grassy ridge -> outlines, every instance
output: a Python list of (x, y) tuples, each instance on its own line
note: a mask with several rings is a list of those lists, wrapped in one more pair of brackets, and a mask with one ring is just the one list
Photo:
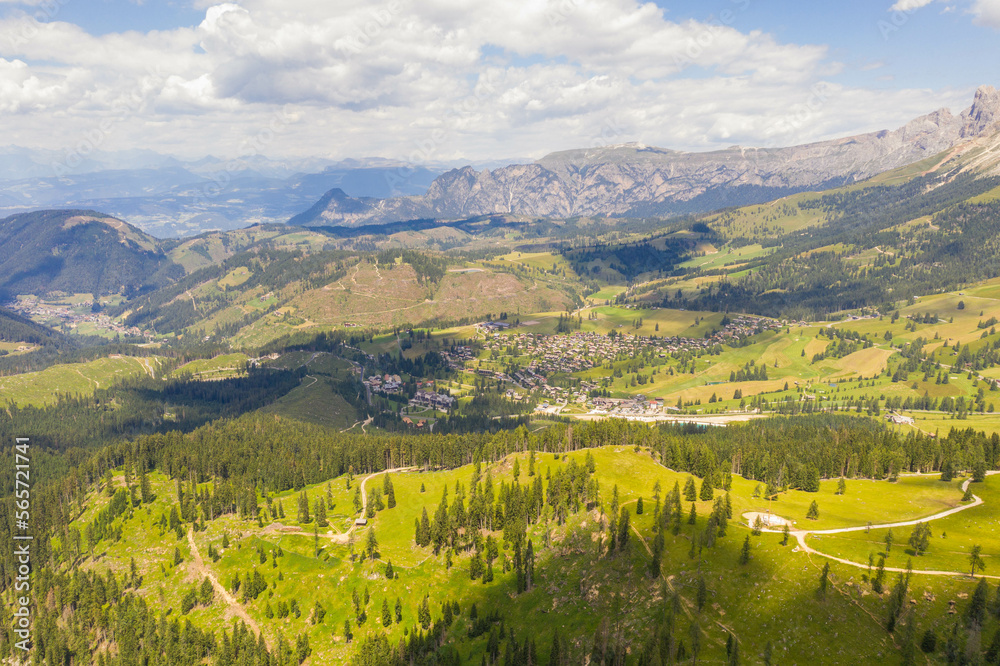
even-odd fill
[[(258, 569), (270, 590), (243, 607), (270, 639), (307, 632), (313, 651), (310, 664), (345, 662), (362, 637), (386, 633), (393, 643), (417, 623), (418, 606), (429, 591), (432, 616), (439, 619), (443, 600), (460, 600), (461, 612), (449, 634), (466, 664), (480, 662), (487, 638), (467, 639), (469, 608), (500, 609), (515, 632), (535, 638), (544, 665), (553, 633), (571, 637), (571, 652), (581, 661), (602, 618), (612, 613), (634, 646), (648, 630), (648, 616), (656, 613), (664, 586), (681, 594), (683, 628), (697, 621), (703, 640), (703, 661), (724, 661), (726, 633), (737, 636), (745, 660), (755, 664), (769, 642), (782, 663), (799, 663), (820, 652), (838, 663), (875, 662), (896, 654), (898, 642), (880, 626), (885, 601), (867, 591), (859, 570), (834, 563), (831, 570), (833, 586), (825, 601), (814, 593), (824, 559), (799, 553), (779, 544), (779, 534), (752, 539), (750, 564), (738, 565), (740, 545), (748, 531), (731, 522), (728, 535), (693, 559), (689, 556), (690, 536), (703, 528), (711, 502), (697, 501), (698, 525), (684, 523), (680, 536), (667, 535), (663, 578), (656, 584), (645, 575), (652, 541), (653, 485), (657, 480), (665, 491), (688, 478), (657, 465), (647, 453), (622, 446), (592, 450), (605, 504), (616, 485), (622, 503), (633, 515), (634, 532), (627, 550), (612, 557), (599, 555), (592, 537), (600, 518), (596, 511), (576, 514), (564, 525), (545, 520), (528, 530), (538, 553), (536, 588), (522, 595), (513, 595), (513, 578), (495, 563), (496, 581), (487, 585), (468, 579), (469, 554), (453, 556), (450, 570), (445, 555), (413, 545), (413, 522), (425, 508), (432, 515), (445, 487), (453, 500), (456, 481), (469, 486), (472, 466), (447, 471), (392, 474), (398, 506), (380, 512), (371, 525), (357, 534), (354, 547), (334, 542), (354, 517), (352, 497), (360, 476), (348, 490), (345, 476), (330, 481), (333, 526), (321, 532), (317, 557), (311, 523), (299, 526), (294, 516), (297, 492), (278, 494), (287, 515), (281, 524), (304, 531), (298, 535), (229, 516), (212, 521), (194, 538), (208, 569), (222, 582)], [(943, 484), (929, 477), (906, 477), (897, 483), (850, 480), (846, 496), (835, 496), (829, 482), (816, 494), (791, 491), (774, 503), (775, 511), (818, 528), (915, 517), (956, 503), (960, 494), (954, 484)], [(184, 592), (202, 579), (185, 539), (178, 539), (153, 524), (175, 501), (172, 481), (158, 474), (152, 475), (157, 500), (122, 520), (123, 541), (97, 544), (101, 560), (86, 564), (125, 573), (133, 555), (145, 579), (140, 592), (166, 607), (177, 607)], [(947, 616), (947, 601), (972, 590), (967, 580), (916, 575), (912, 586), (934, 598), (919, 598), (906, 617), (922, 631)], [(948, 542), (957, 546), (977, 537), (1000, 505), (1000, 486), (993, 476), (982, 489), (988, 510), (966, 512), (947, 525)], [(229, 614), (218, 594), (211, 607), (195, 609), (187, 616), (198, 625), (217, 626)], [(735, 477), (732, 490), (734, 512), (762, 508), (752, 497), (754, 483)], [(565, 455), (538, 454), (536, 473), (545, 478), (574, 459), (583, 464), (584, 452)], [(486, 467), (496, 482), (511, 482), (514, 457), (519, 461), (522, 483), (529, 482), (525, 453)], [(351, 604), (351, 592), (369, 590), (368, 620), (359, 628)], [(302, 613), (299, 618), (268, 619), (266, 609), (295, 599)], [(403, 607), (403, 623), (380, 627), (382, 599), (392, 608), (399, 597)], [(351, 559), (363, 549), (368, 529), (378, 535), (380, 560)], [(74, 523), (82, 529), (106, 500), (105, 494), (91, 493), (86, 512)], [(821, 521), (804, 520), (806, 504), (814, 498), (821, 504)], [(322, 624), (312, 626), (307, 619), (317, 600), (328, 612)], [(259, 545), (268, 553), (280, 547), (285, 556), (261, 564), (256, 550)], [(707, 583), (707, 602), (701, 610), (696, 604), (699, 576)], [(305, 488), (311, 499), (326, 497), (326, 482)], [(356, 643), (343, 642), (343, 620), (350, 620)], [(216, 564), (206, 558), (209, 543), (223, 553)], [(382, 573), (390, 559), (399, 577), (390, 581)], [(868, 542), (849, 552), (867, 561)], [(812, 544), (826, 550), (835, 540), (825, 536)], [(951, 561), (941, 552), (942, 565), (960, 563), (959, 547)], [(378, 475), (365, 484), (369, 493), (383, 482)], [(185, 560), (175, 568), (172, 563), (174, 546)], [(635, 516), (637, 498), (644, 497), (644, 514)], [(221, 547), (224, 534), (232, 542), (227, 550)]]

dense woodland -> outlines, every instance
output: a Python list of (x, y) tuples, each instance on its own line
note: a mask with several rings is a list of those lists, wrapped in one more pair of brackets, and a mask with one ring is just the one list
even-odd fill
[[(931, 177), (919, 178), (898, 186), (883, 186), (825, 195), (814, 203), (804, 202), (801, 207), (817, 206), (825, 213), (829, 222), (804, 234), (789, 234), (769, 242), (781, 246), (774, 253), (747, 263), (748, 273), (735, 281), (725, 279), (691, 298), (678, 300), (670, 293), (663, 305), (750, 312), (771, 316), (810, 317), (844, 310), (883, 306), (891, 310), (887, 303), (946, 290), (1000, 275), (1000, 234), (994, 222), (1000, 214), (1000, 202), (969, 204), (967, 200), (997, 187), (1000, 180), (959, 176), (947, 184), (937, 184)], [(858, 251), (875, 248), (893, 248), (871, 266), (859, 266), (843, 250), (822, 249), (842, 244)], [(927, 216), (931, 218), (929, 225), (901, 228), (908, 222)], [(707, 271), (706, 275), (722, 275), (722, 271)], [(768, 239), (753, 239), (767, 245)]]
[(118, 228), (122, 223), (114, 219), (110, 224), (98, 221), (69, 223), (73, 218), (88, 217), (103, 219), (109, 217), (93, 211), (77, 210), (51, 210), (16, 215), (0, 220), (0, 302), (8, 301), (18, 294), (41, 293), (56, 290), (72, 293), (91, 293), (96, 296), (121, 292), (136, 293), (168, 284), (183, 275), (183, 269), (169, 260), (156, 240), (134, 228), (122, 233)]

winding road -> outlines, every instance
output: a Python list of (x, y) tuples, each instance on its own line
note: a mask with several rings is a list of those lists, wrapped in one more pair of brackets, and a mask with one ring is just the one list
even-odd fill
[[(837, 534), (870, 530), (912, 526), (944, 518), (983, 504), (983, 500), (974, 494), (973, 501), (968, 504), (943, 511), (933, 515), (913, 520), (871, 525), (822, 530), (790, 530), (789, 534), (795, 537), (798, 544), (796, 550), (826, 558), (847, 565), (863, 569), (868, 569), (870, 565), (841, 558), (818, 551), (808, 545), (805, 539), (810, 535), (818, 535)], [(932, 570), (913, 570), (912, 573), (926, 575), (945, 576), (968, 575), (963, 572)], [(885, 567), (885, 571), (906, 573), (906, 569), (894, 567)], [(968, 489), (971, 479), (966, 479), (961, 488), (964, 493)], [(783, 533), (783, 531), (769, 528), (760, 531), (771, 533)], [(1000, 575), (982, 576), (989, 579), (1000, 579)], [(1000, 474), (1000, 471), (987, 471), (988, 476)]]
[[(367, 508), (367, 498), (366, 485), (367, 481), (377, 476), (385, 474), (409, 471), (416, 469), (415, 467), (399, 467), (385, 470), (370, 474), (363, 479), (360, 486), (362, 504), (361, 515), (364, 516)], [(348, 543), (350, 537), (358, 526), (357, 524), (352, 524), (350, 528), (344, 533), (333, 535), (326, 535), (333, 543), (344, 544)]]

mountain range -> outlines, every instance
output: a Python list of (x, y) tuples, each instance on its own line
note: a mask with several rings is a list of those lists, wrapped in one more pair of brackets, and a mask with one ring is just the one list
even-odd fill
[(146, 150), (95, 152), (69, 167), (63, 153), (10, 146), (0, 148), (0, 210), (10, 214), (57, 208), (98, 210), (130, 222), (160, 238), (195, 235), (210, 230), (230, 230), (260, 223), (282, 223), (309, 206), (331, 188), (339, 188), (355, 196), (382, 197), (423, 194), (436, 177), (449, 167), (445, 165), (414, 166), (400, 161), (374, 158), (334, 161), (326, 159), (272, 160), (260, 155), (232, 160), (209, 157), (194, 161), (185, 161)]
[(957, 116), (945, 108), (918, 118), (900, 128), (786, 148), (747, 148), (737, 146), (718, 151), (699, 153), (681, 152), (634, 143), (552, 153), (532, 163), (479, 171), (467, 166), (440, 175), (423, 195), (386, 198), (349, 197), (341, 188), (330, 189), (313, 207), (289, 221), (296, 226), (360, 225), (426, 218), (447, 219), (502, 213), (565, 218), (577, 216), (661, 216), (690, 212), (703, 212), (728, 206), (760, 203), (793, 193), (850, 184), (922, 160), (1000, 130), (1000, 92), (988, 85), (977, 89), (972, 105)]

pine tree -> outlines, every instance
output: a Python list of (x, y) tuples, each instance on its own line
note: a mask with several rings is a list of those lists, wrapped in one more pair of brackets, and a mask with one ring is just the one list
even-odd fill
[(653, 542), (653, 549), (652, 558), (650, 564), (650, 575), (654, 580), (659, 578), (661, 574), (661, 563), (665, 544), (662, 530), (657, 530)]
[(314, 605), (313, 612), (311, 616), (311, 623), (315, 625), (323, 623), (326, 613), (325, 609), (317, 599)]
[(819, 509), (818, 504), (814, 499), (810, 505), (807, 512), (806, 517), (807, 519), (816, 520), (819, 518)]
[(928, 549), (931, 534), (929, 525), (923, 522), (920, 522), (915, 525), (909, 538), (908, 542), (914, 549), (916, 555), (920, 556)]
[(684, 489), (684, 497), (686, 501), (693, 502), (697, 499), (697, 492), (694, 477), (688, 475)]
[(426, 594), (418, 610), (418, 621), (425, 631), (430, 628), (431, 620), (428, 598)]
[(739, 558), (739, 562), (741, 565), (745, 565), (749, 563), (751, 556), (751, 550), (750, 535), (747, 535), (743, 544)]
[(317, 498), (314, 507), (314, 515), (317, 527), (322, 528), (328, 527), (326, 504), (322, 498)]
[(636, 515), (642, 515), (644, 510), (643, 501), (642, 497), (640, 496), (637, 500)]
[(394, 508), (397, 504), (395, 496), (394, 487), (388, 475), (386, 475), (384, 493), (386, 497), (386, 503), (388, 508), (390, 509)]
[(966, 621), (969, 628), (977, 628), (981, 629), (984, 625), (987, 616), (989, 591), (986, 579), (981, 577), (978, 584), (970, 598), (965, 614)]
[(703, 501), (711, 501), (714, 496), (714, 491), (709, 477), (705, 477), (702, 482), (699, 498)]
[(689, 513), (688, 524), (694, 525), (696, 523), (697, 517), (696, 505), (692, 501), (691, 508)]
[(482, 558), (478, 550), (470, 557), (470, 580), (477, 580), (482, 574), (483, 567)]
[(304, 489), (300, 494), (298, 500), (298, 522), (305, 524), (310, 522), (309, 503), (308, 495)]
[(727, 637), (727, 650), (728, 666), (739, 666), (740, 661), (739, 648), (738, 640), (730, 632)]
[(384, 598), (382, 605), (382, 623), (384, 627), (388, 627), (392, 622), (392, 615), (387, 599)]
[(617, 547), (622, 550), (624, 550), (629, 539), (630, 525), (630, 514), (627, 507), (622, 507), (620, 518), (618, 525), (618, 532)]
[(374, 528), (369, 529), (366, 541), (366, 552), (369, 559), (374, 560), (378, 554), (378, 543)]
[(828, 562), (825, 562), (822, 571), (818, 591), (818, 596), (822, 599), (826, 599), (827, 591), (829, 584), (829, 577), (830, 567)]
[(707, 602), (708, 592), (707, 584), (703, 576), (699, 576), (696, 586), (696, 607), (699, 612), (702, 611)]
[(525, 559), (525, 589), (530, 591), (534, 586), (535, 572), (534, 574), (535, 558), (534, 549), (532, 540), (528, 538)]
[(144, 468), (140, 475), (140, 482), (141, 500), (143, 504), (151, 503), (155, 498), (152, 492), (151, 485), (145, 470)]
[(876, 570), (876, 574), (872, 581), (872, 589), (877, 594), (882, 594), (884, 589), (885, 567), (885, 556), (881, 554)]
[(401, 598), (397, 597), (394, 610), (395, 612), (395, 620), (397, 624), (402, 622), (402, 609)]

